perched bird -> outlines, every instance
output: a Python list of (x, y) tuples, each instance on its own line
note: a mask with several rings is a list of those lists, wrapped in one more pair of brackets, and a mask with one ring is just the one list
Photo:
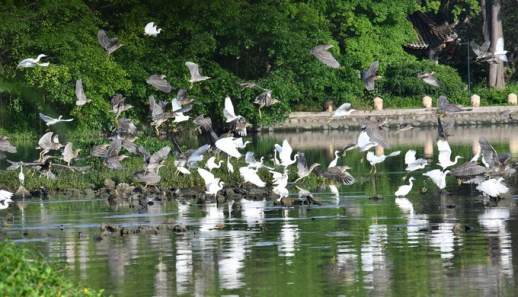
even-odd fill
[(339, 151), (337, 150), (335, 150), (334, 154), (335, 158), (328, 164), (328, 168), (329, 168), (337, 166), (337, 164), (339, 157)]
[(70, 122), (74, 120), (72, 119), (62, 119), (63, 116), (61, 115), (57, 118), (53, 118), (42, 113), (39, 113), (39, 117), (45, 122), (47, 126), (49, 126), (62, 122)]
[(435, 169), (422, 174), (425, 176), (428, 176), (440, 190), (443, 190), (446, 186), (446, 175), (450, 173), (449, 169), (443, 172), (443, 171), (439, 169)]
[(245, 162), (249, 168), (257, 170), (262, 167), (263, 167), (263, 163), (264, 157), (262, 157), (261, 156), (260, 161), (257, 161), (255, 157), (255, 153), (250, 151), (245, 154)]
[[(477, 165), (480, 154), (476, 154), (470, 161), (460, 165), (456, 167), (451, 170), (451, 175), (454, 176), (461, 181), (465, 183), (472, 183), (477, 181), (476, 177), (482, 177), (489, 170), (485, 167), (478, 164)], [(485, 179), (479, 181), (486, 180)]]
[(416, 151), (414, 150), (408, 150), (405, 155), (405, 163), (407, 166), (405, 170), (411, 172), (421, 169), (423, 169), (427, 166), (428, 162), (427, 160), (422, 158), (416, 159)]
[(160, 183), (161, 179), (161, 177), (158, 172), (159, 168), (165, 165), (161, 164), (156, 169), (156, 171), (148, 171), (138, 172), (134, 174), (134, 179), (137, 181), (145, 184), (145, 187), (151, 186), (155, 186)]
[(439, 112), (447, 113), (448, 112), (459, 112), (463, 111), (463, 109), (456, 105), (449, 102), (446, 96), (440, 96), (438, 99), (438, 108)]
[(82, 106), (90, 102), (91, 102), (91, 100), (87, 98), (85, 93), (84, 91), (83, 84), (81, 79), (77, 79), (76, 82), (75, 88), (76, 102), (75, 101), (76, 106)]
[(364, 83), (366, 90), (370, 91), (374, 91), (375, 81), (379, 78), (377, 74), (379, 67), (379, 61), (374, 61), (367, 70), (363, 71), (362, 74), (362, 79)]
[(199, 175), (201, 176), (205, 183), (206, 187), (206, 194), (216, 196), (218, 192), (222, 189), (223, 189), (224, 184), (219, 178), (215, 178), (215, 176), (210, 172), (204, 169), (200, 168), (197, 169)]
[(215, 156), (211, 156), (207, 161), (205, 165), (205, 167), (211, 171), (214, 169), (219, 169), (221, 166), (223, 162), (221, 159), (218, 164), (215, 161), (216, 157)]
[(174, 164), (176, 168), (177, 172), (179, 172), (183, 174), (184, 175), (189, 175), (192, 173), (186, 168), (187, 160), (185, 159), (178, 159), (174, 161)]
[(226, 164), (228, 173), (232, 173), (230, 174), (234, 173), (234, 168), (231, 162), (230, 161), (230, 156), (227, 156), (227, 162)]
[(21, 186), (23, 186), (25, 182), (25, 175), (23, 171), (23, 162), (21, 162), (20, 166), (20, 170), (18, 176), (19, 181)]
[(225, 100), (223, 113), (227, 123), (229, 123), (235, 121), (240, 118), (242, 118), (242, 116), (238, 115), (235, 114), (234, 107), (231, 100), (229, 96), (226, 96)]
[(491, 168), (491, 169), (499, 167), (503, 164), (500, 163), (499, 155), (493, 147), (487, 140), (486, 138), (482, 137), (479, 140), (480, 148), (481, 150), (482, 162), (486, 168)]
[(454, 161), (451, 161), (451, 156), (452, 152), (448, 142), (446, 140), (440, 139), (437, 141), (438, 153), (439, 151), (438, 158), (439, 163), (438, 164), (443, 170), (456, 164), (457, 164), (458, 160), (464, 157), (457, 155), (454, 159)]
[(485, 41), (482, 45), (478, 45), (476, 42), (472, 41), (471, 40), (470, 45), (471, 47), (476, 56), (476, 60), (479, 61), (487, 61), (492, 58), (492, 54), (489, 50), (491, 44), (490, 41)]
[(81, 149), (78, 149), (74, 150), (73, 148), (73, 144), (70, 142), (68, 142), (65, 146), (62, 154), (63, 158), (63, 161), (65, 161), (69, 167), (73, 159), (77, 158)]
[(59, 141), (58, 135), (53, 133), (54, 132), (46, 132), (39, 140), (37, 149), (41, 149), (40, 155), (40, 159), (41, 161), (42, 157), (52, 150), (58, 150), (63, 146)]
[(254, 101), (254, 104), (256, 104), (260, 107), (258, 109), (260, 118), (262, 117), (261, 113), (261, 109), (264, 107), (268, 107), (281, 102), (277, 99), (272, 97), (272, 90), (265, 90), (256, 97)]
[(398, 130), (395, 132), (396, 134), (410, 130), (414, 128), (410, 123), (401, 123), (399, 126)]
[(125, 103), (125, 97), (124, 97), (120, 94), (115, 94), (115, 95), (111, 97), (112, 111), (116, 116), (117, 119), (123, 112), (128, 110), (132, 108), (134, 106)]
[(333, 68), (337, 69), (340, 67), (340, 63), (336, 60), (329, 50), (334, 46), (325, 44), (323, 45), (318, 45), (316, 46), (310, 51), (312, 55), (316, 57), (319, 61), (331, 68)]
[(109, 38), (107, 35), (106, 31), (100, 29), (97, 34), (97, 36), (98, 42), (101, 46), (107, 53), (109, 55), (116, 51), (118, 49), (123, 45), (118, 42), (118, 38)]
[(477, 190), (481, 192), (486, 196), (492, 197), (494, 198), (498, 197), (503, 194), (507, 193), (510, 189), (503, 183), (503, 179), (504, 178), (501, 177), (497, 178), (492, 178), (484, 181), (479, 184), (476, 188)]
[(0, 189), (0, 210), (6, 209), (9, 207), (9, 203), (12, 203), (13, 201), (11, 198), (13, 195), (14, 194), (8, 191)]
[(235, 143), (235, 138), (231, 137), (226, 137), (218, 139), (215, 143), (215, 146), (220, 150), (227, 154), (228, 155), (235, 158), (239, 158), (243, 155), (238, 151), (236, 141)]
[(266, 183), (257, 175), (257, 171), (246, 166), (244, 167), (240, 167), (239, 169), (240, 175), (243, 179), (245, 183), (246, 182), (253, 184), (258, 187), (262, 187), (261, 188), (266, 186)]
[(414, 177), (410, 177), (408, 181), (409, 181), (409, 184), (407, 185), (401, 185), (395, 193), (395, 196), (398, 197), (405, 197), (411, 190), (413, 186)]
[(204, 81), (205, 80), (210, 79), (210, 77), (201, 75), (200, 70), (198, 64), (191, 62), (187, 62), (184, 64), (188, 67), (190, 74), (190, 78), (189, 82), (192, 84), (196, 82)]
[(435, 72), (425, 72), (417, 74), (417, 77), (423, 80), (423, 82), (433, 87), (439, 87), (439, 82), (435, 76)]
[(162, 30), (161, 28), (157, 28), (157, 26), (153, 23), (155, 22), (150, 22), (146, 24), (144, 28), (144, 35), (149, 36), (156, 37)]
[(165, 79), (167, 77), (164, 75), (153, 74), (146, 79), (146, 83), (150, 85), (155, 88), (155, 89), (163, 92), (168, 94), (172, 91), (172, 87), (169, 82)]
[(44, 54), (39, 54), (35, 59), (33, 58), (28, 58), (23, 60), (18, 63), (17, 68), (33, 68), (37, 66), (44, 67), (45, 67), (49, 66), (49, 62), (40, 62), (41, 59), (45, 57), (48, 57)]
[(366, 156), (367, 161), (368, 161), (373, 168), (374, 169), (374, 173), (376, 173), (376, 164), (378, 164), (384, 162), (386, 158), (400, 155), (400, 151), (395, 151), (391, 153), (388, 155), (383, 154), (381, 155), (377, 155), (375, 154), (371, 151), (369, 151)]
[(295, 183), (310, 175), (313, 170), (317, 167), (321, 165), (317, 163), (314, 163), (308, 168), (304, 153), (302, 152), (298, 152), (297, 170), (298, 178), (293, 182)]
[(295, 154), (293, 159), (291, 159), (291, 155), (293, 151), (292, 147), (291, 146), (286, 139), (282, 142), (282, 146), (275, 144), (275, 149), (279, 155), (280, 165), (284, 166), (282, 167), (287, 167), (293, 164), (298, 161), (297, 160), (299, 155)]
[(344, 103), (341, 105), (334, 111), (332, 116), (331, 117), (332, 119), (346, 116), (350, 115), (356, 109), (352, 109), (350, 103)]

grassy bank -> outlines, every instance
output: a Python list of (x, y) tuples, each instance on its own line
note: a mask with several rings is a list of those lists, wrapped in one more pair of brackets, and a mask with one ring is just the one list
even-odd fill
[(2, 242), (0, 245), (0, 257), (2, 260), (2, 269), (0, 269), (0, 296), (34, 296), (43, 297), (47, 296), (51, 297), (62, 296), (104, 296), (103, 292), (79, 286), (64, 277), (63, 272), (45, 262), (41, 257), (30, 251), (19, 247), (12, 243)]

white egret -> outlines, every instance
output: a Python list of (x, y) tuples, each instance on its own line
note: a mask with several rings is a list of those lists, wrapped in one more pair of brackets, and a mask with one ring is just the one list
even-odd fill
[(205, 80), (210, 79), (210, 77), (201, 75), (199, 65), (195, 63), (191, 62), (185, 62), (185, 64), (188, 68), (190, 75), (190, 77), (189, 82), (192, 84), (196, 82), (204, 81)]
[(246, 183), (247, 182), (251, 183), (259, 187), (265, 187), (266, 183), (259, 177), (256, 170), (250, 168), (245, 166), (246, 167), (243, 167), (239, 168), (240, 175)]
[(501, 61), (502, 62), (508, 62), (507, 56), (507, 52), (504, 48), (504, 39), (501, 37), (497, 39), (495, 47), (494, 54), (495, 58)]
[(215, 176), (210, 172), (202, 168), (197, 168), (198, 174), (201, 176), (205, 183), (206, 189), (206, 194), (215, 196), (222, 189), (223, 189), (224, 184), (219, 178), (215, 178)]
[(25, 180), (25, 176), (23, 170), (23, 163), (24, 162), (20, 163), (20, 170), (18, 176), (18, 178), (21, 186), (22, 185), (23, 187)]
[(14, 193), (4, 190), (0, 190), (0, 211), (9, 207), (9, 203), (11, 203), (14, 201), (11, 199)]
[(288, 180), (288, 175), (286, 171), (284, 173), (280, 173), (275, 171), (270, 170), (270, 173), (272, 173), (273, 185), (275, 186), (271, 189), (273, 193), (279, 196), (278, 201), (289, 196), (289, 192), (287, 188)]
[(232, 137), (225, 137), (219, 139), (215, 142), (215, 146), (220, 150), (224, 152), (228, 155), (235, 158), (240, 158), (242, 155), (237, 149), (236, 143), (234, 138)]
[(407, 171), (412, 172), (421, 169), (423, 169), (427, 166), (428, 162), (427, 160), (422, 158), (416, 159), (416, 151), (414, 150), (408, 150), (405, 155), (405, 164), (407, 165), (406, 170)]
[(87, 98), (85, 93), (84, 91), (83, 84), (81, 79), (77, 80), (76, 79), (75, 91), (76, 99), (76, 103), (75, 101), (76, 106), (82, 106), (90, 102), (91, 102), (91, 100)]
[(61, 115), (57, 118), (53, 118), (42, 113), (39, 113), (39, 117), (45, 122), (47, 126), (49, 126), (62, 122), (70, 122), (74, 120), (72, 119), (62, 119), (63, 116)]
[(503, 194), (507, 193), (510, 189), (504, 184), (502, 176), (498, 178), (492, 178), (484, 181), (479, 184), (476, 188), (477, 190), (481, 192), (486, 196), (492, 197), (494, 198), (498, 197)]
[(230, 156), (227, 156), (227, 169), (228, 173), (234, 173), (234, 168), (231, 162), (230, 161)]
[(383, 154), (381, 155), (377, 155), (375, 154), (371, 151), (369, 151), (366, 156), (366, 158), (367, 160), (374, 169), (374, 172), (376, 172), (376, 164), (382, 163), (386, 158), (391, 157), (398, 156), (400, 153), (400, 151), (395, 151), (391, 153), (388, 155)]
[(440, 139), (437, 141), (438, 153), (439, 151), (438, 159), (439, 163), (438, 164), (443, 170), (448, 168), (449, 167), (454, 165), (457, 164), (458, 160), (464, 157), (460, 156), (456, 156), (452, 162), (451, 160), (451, 156), (452, 152), (448, 142), (445, 140)]
[(401, 185), (395, 193), (395, 196), (398, 197), (405, 197), (411, 190), (413, 186), (414, 177), (410, 177), (408, 181), (409, 181), (409, 184), (407, 185)]
[(357, 111), (356, 110), (351, 108), (351, 103), (344, 103), (338, 107), (334, 112), (332, 116), (332, 119), (346, 116), (350, 115), (353, 111)]
[(227, 123), (229, 123), (237, 120), (240, 118), (242, 118), (242, 116), (238, 115), (235, 114), (234, 107), (230, 97), (226, 95), (225, 100), (223, 113)]
[(439, 169), (435, 169), (422, 174), (425, 176), (428, 176), (440, 190), (443, 190), (446, 186), (446, 175), (450, 173), (449, 169), (445, 171), (444, 172)]
[(219, 169), (221, 166), (223, 162), (222, 160), (218, 161), (220, 162), (218, 163), (215, 162), (216, 158), (215, 156), (211, 156), (207, 161), (205, 165), (205, 167), (211, 171), (214, 169)]
[(38, 66), (42, 67), (46, 67), (50, 65), (49, 64), (48, 62), (42, 63), (40, 61), (42, 58), (47, 57), (45, 54), (41, 54), (37, 56), (36, 59), (32, 58), (28, 58), (23, 60), (18, 63), (17, 68), (32, 68)]
[(146, 24), (144, 28), (144, 35), (149, 36), (156, 37), (162, 30), (161, 28), (157, 28), (157, 26), (153, 23), (155, 22), (150, 22)]
[(298, 154), (295, 154), (293, 159), (291, 159), (291, 155), (293, 151), (292, 148), (286, 139), (282, 142), (282, 146), (275, 144), (275, 148), (277, 151), (279, 155), (280, 165), (287, 167), (297, 162), (298, 156)]
[(328, 168), (336, 167), (337, 165), (337, 164), (339, 157), (339, 151), (337, 150), (336, 149), (334, 153), (335, 157), (330, 163), (329, 162)]

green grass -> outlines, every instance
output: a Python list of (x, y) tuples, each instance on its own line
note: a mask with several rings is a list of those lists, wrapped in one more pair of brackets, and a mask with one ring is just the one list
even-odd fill
[(0, 296), (39, 296), (50, 296), (54, 297), (59, 296), (104, 296), (103, 291), (97, 291), (82, 287), (75, 284), (63, 276), (63, 271), (59, 271), (56, 267), (50, 265), (39, 256), (28, 250), (19, 247), (12, 243), (2, 242), (0, 245), (0, 257), (2, 260), (2, 269), (0, 269)]

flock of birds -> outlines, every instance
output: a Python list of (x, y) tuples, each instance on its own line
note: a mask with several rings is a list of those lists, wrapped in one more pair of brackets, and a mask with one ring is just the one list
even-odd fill
[[(237, 169), (242, 180), (261, 188), (268, 184), (259, 176), (259, 170), (264, 170), (271, 176), (272, 190), (280, 202), (290, 194), (289, 187), (312, 174), (316, 174), (329, 181), (329, 187), (335, 195), (339, 194), (336, 184), (352, 185), (356, 180), (348, 171), (351, 167), (338, 165), (339, 159), (349, 150), (356, 149), (366, 154), (365, 157), (376, 173), (376, 165), (400, 154), (399, 150), (386, 155), (375, 154), (371, 149), (377, 146), (388, 147), (381, 132), (386, 127), (385, 123), (367, 122), (362, 127), (356, 143), (345, 148), (343, 154), (336, 150), (334, 158), (326, 168), (315, 162), (309, 168), (303, 152), (295, 153), (287, 140), (274, 146), (272, 165), (265, 164), (264, 157), (256, 158), (254, 152), (241, 153), (250, 141), (243, 141), (250, 123), (242, 116), (236, 113), (231, 98), (225, 97), (223, 115), (229, 128), (228, 132), (218, 136), (212, 126), (212, 118), (201, 115), (191, 121), (210, 137), (211, 143), (183, 152), (177, 143), (172, 139), (176, 149), (174, 165), (178, 174), (188, 175), (196, 173), (204, 180), (207, 195), (217, 195), (224, 187), (224, 183), (215, 173), (223, 174), (223, 162), (229, 175), (235, 172), (233, 161), (244, 157), (244, 164)], [(484, 139), (480, 139), (481, 151), (473, 159), (450, 170), (462, 158), (458, 155), (451, 161), (452, 151), (447, 140), (447, 125), (442, 124), (441, 115), (464, 110), (449, 101), (444, 95), (438, 99), (438, 134), (439, 168), (422, 173), (432, 181), (441, 191), (445, 189), (447, 174), (453, 175), (463, 183), (476, 184), (477, 190), (490, 197), (497, 197), (509, 191), (503, 179), (515, 173), (510, 163), (510, 155), (497, 154), (493, 147)], [(120, 93), (111, 98), (112, 109), (117, 125), (106, 143), (91, 147), (90, 156), (102, 159), (106, 167), (115, 170), (123, 168), (123, 160), (129, 157), (124, 152), (143, 157), (143, 168), (134, 174), (134, 179), (147, 187), (159, 185), (161, 178), (159, 171), (172, 151), (172, 147), (166, 146), (151, 154), (143, 146), (135, 143), (138, 129), (130, 119), (123, 117), (124, 112), (132, 108)], [(55, 132), (48, 131), (38, 140), (39, 158), (32, 162), (6, 160), (11, 164), (6, 170), (19, 170), (20, 185), (15, 194), (24, 197), (30, 193), (24, 188), (25, 177), (24, 168), (28, 167), (49, 179), (56, 179), (54, 167), (79, 172), (87, 171), (90, 167), (73, 165), (81, 152), (70, 142), (63, 145)], [(160, 129), (170, 122), (178, 124), (189, 120), (193, 99), (189, 98), (185, 89), (180, 89), (170, 102), (158, 100), (153, 96), (148, 97), (152, 125), (159, 136)], [(272, 90), (265, 89), (252, 82), (240, 83), (241, 88), (259, 88), (261, 92), (254, 101), (261, 109), (280, 102), (272, 94)], [(309, 52), (329, 68), (339, 68), (340, 64), (329, 51), (332, 45), (318, 45)], [(404, 160), (407, 172), (412, 173), (423, 169), (432, 164), (426, 159), (416, 158), (416, 150), (407, 150)], [(99, 44), (108, 54), (112, 54), (123, 45), (115, 38), (110, 38), (104, 30), (99, 30), (97, 35)], [(164, 94), (170, 94), (173, 89), (164, 75), (154, 74), (146, 79), (147, 84)], [(375, 61), (361, 74), (366, 90), (373, 91), (380, 62)], [(192, 62), (185, 62), (190, 74), (190, 85), (211, 79), (201, 74), (199, 66)], [(82, 81), (78, 79), (75, 86), (76, 105), (81, 107), (92, 101), (86, 96)], [(49, 63), (40, 61), (46, 56), (42, 54), (35, 58), (24, 59), (18, 64), (18, 68), (47, 67)], [(40, 113), (40, 117), (49, 129), (55, 125), (73, 121), (60, 116), (56, 118)], [(334, 111), (329, 120), (350, 115), (354, 110), (349, 103), (344, 103)], [(0, 137), (0, 159), (6, 153), (16, 153), (16, 147), (5, 137)], [(415, 178), (411, 176), (395, 193), (396, 197), (405, 197), (411, 192)], [(8, 208), (13, 193), (0, 189), (0, 209)], [(146, 36), (156, 37), (162, 30), (152, 22), (145, 25), (144, 32)], [(432, 73), (422, 73), (418, 75), (426, 83), (433, 86), (440, 85)], [(298, 199), (311, 201), (311, 193), (295, 185), (298, 190)], [(289, 167), (296, 164), (297, 177), (290, 184)], [(59, 151), (59, 155), (52, 154)], [(480, 158), (483, 165), (479, 165)], [(205, 162), (201, 164), (210, 153)]]

